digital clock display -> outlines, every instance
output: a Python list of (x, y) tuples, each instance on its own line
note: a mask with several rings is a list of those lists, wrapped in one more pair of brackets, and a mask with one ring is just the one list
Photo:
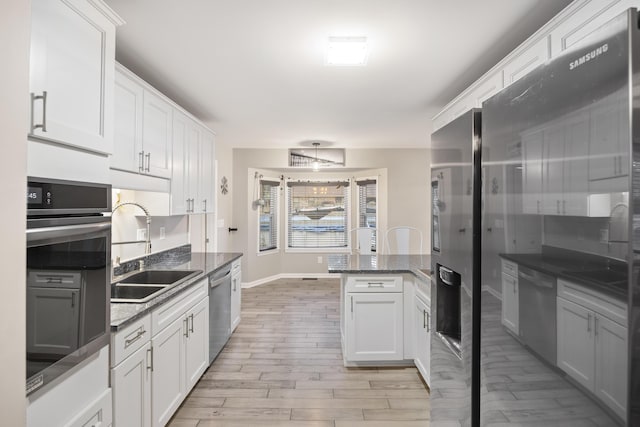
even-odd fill
[(42, 188), (38, 187), (28, 187), (27, 192), (27, 205), (29, 205), (42, 204), (43, 200), (43, 192)]

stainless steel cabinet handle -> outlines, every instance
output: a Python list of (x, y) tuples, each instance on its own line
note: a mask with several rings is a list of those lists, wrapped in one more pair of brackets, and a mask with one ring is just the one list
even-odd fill
[(353, 313), (353, 296), (350, 297), (351, 313)]
[(430, 332), (431, 327), (430, 326), (430, 313), (426, 313), (427, 320), (426, 324), (427, 330), (427, 332)]
[(191, 326), (189, 330), (192, 334), (194, 331), (194, 316), (192, 313), (189, 317), (191, 320)]
[(203, 201), (203, 212), (206, 212), (207, 210), (207, 201), (205, 198)]
[[(43, 132), (47, 132), (46, 122), (47, 96), (47, 91), (43, 91), (41, 95), (35, 95), (35, 93), (31, 93), (31, 134), (36, 129), (40, 128)], [(36, 100), (43, 100), (42, 124), (35, 124), (34, 119), (34, 105)]]
[(591, 314), (589, 313), (587, 313), (587, 331), (590, 332), (591, 330)]
[(426, 315), (426, 311), (427, 310), (423, 309), (423, 328), (426, 328), (427, 326), (426, 319), (427, 313)]
[(233, 280), (233, 291), (236, 292), (237, 288), (237, 280), (235, 277)]
[(139, 152), (139, 172), (143, 172), (144, 170), (144, 151), (140, 151), (142, 152)]
[(75, 296), (76, 296), (75, 292), (72, 292), (71, 297), (71, 306), (72, 308), (75, 307)]
[(150, 172), (150, 159), (151, 153), (148, 153), (145, 155), (146, 159), (146, 165), (145, 170), (146, 172)]
[(188, 321), (188, 317), (184, 319), (183, 318), (183, 322), (184, 330), (183, 335), (188, 338), (189, 336), (189, 330)]
[(141, 338), (146, 332), (146, 331), (142, 325), (137, 331), (137, 335), (132, 338), (125, 339), (124, 348), (126, 348)]
[(369, 288), (373, 287), (380, 288), (384, 288), (384, 283), (382, 282), (368, 282), (368, 286)]
[(153, 367), (153, 347), (150, 347), (147, 351), (147, 369), (152, 371), (153, 373), (154, 368)]

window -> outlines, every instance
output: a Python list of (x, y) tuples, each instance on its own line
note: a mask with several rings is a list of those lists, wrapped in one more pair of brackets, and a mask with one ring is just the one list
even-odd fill
[(273, 180), (266, 180), (260, 179), (260, 198), (258, 202), (259, 206), (259, 251), (262, 252), (272, 250), (278, 248), (278, 204), (279, 188), (280, 182)]
[[(377, 181), (374, 179), (370, 179), (366, 180), (361, 180), (356, 182), (358, 189), (358, 227), (377, 228)], [(372, 236), (371, 249), (372, 251), (376, 251), (376, 231), (374, 231)]]
[(346, 248), (348, 243), (349, 193), (349, 181), (321, 182), (301, 182), (289, 181), (287, 185), (288, 210), (287, 223), (288, 248)]

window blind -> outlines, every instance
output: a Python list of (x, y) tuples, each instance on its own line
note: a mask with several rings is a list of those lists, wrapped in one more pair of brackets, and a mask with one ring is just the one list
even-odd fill
[[(372, 179), (357, 181), (356, 183), (358, 187), (358, 227), (377, 228), (377, 181)], [(376, 230), (372, 233), (371, 250), (376, 252)]]
[(349, 181), (319, 182), (297, 182), (291, 181), (287, 183), (288, 199), (288, 213), (287, 218), (288, 248), (342, 248), (347, 247), (348, 239)]
[(260, 180), (260, 200), (262, 201), (260, 205), (259, 222), (259, 252), (275, 249), (278, 247), (277, 242), (278, 231), (277, 229), (278, 207), (278, 199), (279, 181)]

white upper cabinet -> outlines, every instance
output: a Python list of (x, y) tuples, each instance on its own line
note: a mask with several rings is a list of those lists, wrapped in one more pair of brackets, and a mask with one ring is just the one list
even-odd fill
[(143, 98), (144, 89), (128, 77), (117, 69), (115, 81), (115, 126), (114, 151), (110, 161), (111, 168), (139, 172), (143, 172), (142, 142)]
[(145, 89), (143, 99), (143, 138), (142, 153), (144, 168), (144, 172), (158, 177), (171, 178), (171, 160), (173, 113), (173, 109), (170, 103), (149, 91)]
[(115, 50), (115, 26), (123, 23), (119, 17), (100, 1), (74, 0), (33, 0), (32, 5), (32, 20), (30, 64), (31, 119), (30, 136), (47, 139), (99, 153), (110, 154), (113, 150), (113, 106)]
[(215, 137), (213, 133), (202, 127), (200, 138), (200, 152), (199, 175), (199, 195), (202, 212), (214, 212), (215, 180), (215, 162), (214, 153), (215, 147), (214, 143)]

